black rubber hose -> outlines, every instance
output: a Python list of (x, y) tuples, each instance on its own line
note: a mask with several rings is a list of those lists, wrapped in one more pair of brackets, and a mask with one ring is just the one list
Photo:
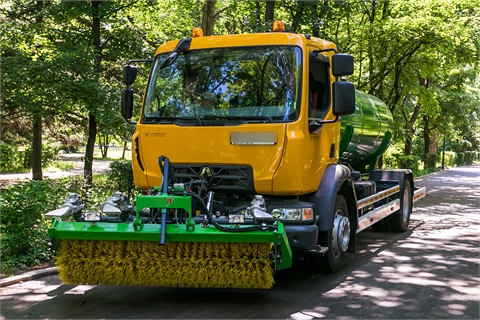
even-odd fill
[[(200, 206), (203, 212), (207, 215), (209, 223), (213, 224), (216, 228), (222, 231), (231, 232), (244, 232), (249, 231), (270, 230), (276, 230), (276, 226), (256, 226), (241, 228), (228, 228), (223, 226), (219, 224), (213, 219), (211, 214), (208, 210), (205, 203), (201, 197), (195, 193), (186, 191), (187, 195), (193, 197)], [(182, 195), (185, 193), (182, 191), (171, 191), (170, 194), (177, 195)]]

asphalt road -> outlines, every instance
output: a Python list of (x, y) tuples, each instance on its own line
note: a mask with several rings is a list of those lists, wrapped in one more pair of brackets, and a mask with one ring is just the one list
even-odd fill
[(480, 289), (480, 165), (456, 168), (426, 177), (416, 182), (416, 186), (426, 186), (428, 190), (427, 197), (416, 203), (409, 230), (403, 234), (364, 231), (359, 236), (356, 254), (349, 257), (345, 266), (340, 272), (330, 275), (314, 273), (305, 263), (296, 264), (293, 268), (275, 274), (276, 283), (271, 290), (230, 290), (151, 288), (144, 287), (74, 286), (61, 284), (57, 276), (49, 276), (0, 289), (1, 319), (44, 318), (132, 319), (137, 318), (193, 319), (225, 319), (244, 318), (297, 319), (335, 318), (348, 319), (479, 319)]

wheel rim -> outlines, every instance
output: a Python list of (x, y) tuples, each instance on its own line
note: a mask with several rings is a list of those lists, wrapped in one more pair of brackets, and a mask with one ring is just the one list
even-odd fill
[(347, 250), (350, 239), (350, 225), (348, 217), (344, 216), (344, 212), (342, 210), (338, 210), (335, 214), (334, 223), (334, 227), (332, 231), (332, 247), (334, 255), (338, 258), (341, 254)]
[(402, 214), (404, 222), (407, 222), (409, 218), (411, 202), (410, 204), (410, 198), (409, 189), (405, 188), (404, 194), (403, 197), (403, 210)]

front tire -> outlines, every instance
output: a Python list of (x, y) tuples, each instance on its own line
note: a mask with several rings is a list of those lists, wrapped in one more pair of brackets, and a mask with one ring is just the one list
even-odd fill
[(324, 270), (329, 273), (335, 273), (341, 269), (345, 261), (346, 251), (350, 241), (350, 224), (348, 216), (348, 207), (345, 198), (341, 195), (337, 195), (335, 206), (333, 226), (332, 230), (320, 232), (318, 241), (319, 245), (328, 247), (328, 250), (323, 257), (315, 257), (314, 264), (321, 264)]
[(405, 186), (403, 194), (403, 198), (401, 199), (400, 208), (398, 212), (393, 214), (389, 217), (389, 222), (391, 231), (396, 232), (405, 232), (408, 228), (409, 223), (412, 210), (412, 191), (410, 182), (407, 178), (405, 181)]

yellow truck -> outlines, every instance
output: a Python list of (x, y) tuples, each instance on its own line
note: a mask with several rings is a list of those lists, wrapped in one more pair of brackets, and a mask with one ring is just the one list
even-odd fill
[[(269, 288), (274, 284), (273, 271), (290, 267), (293, 260), (308, 259), (317, 269), (335, 272), (343, 266), (346, 253), (355, 253), (355, 234), (371, 226), (376, 230), (406, 231), (409, 223), (413, 202), (425, 196), (425, 188), (416, 190), (411, 170), (376, 170), (377, 159), (387, 148), (393, 132), (393, 119), (386, 105), (375, 97), (356, 91), (353, 84), (342, 79), (354, 72), (353, 56), (338, 53), (335, 44), (304, 34), (293, 34), (280, 29), (269, 33), (204, 36), (196, 29), (193, 37), (166, 42), (159, 47), (151, 64), (151, 70), (135, 132), (132, 138), (132, 162), (135, 184), (146, 191), (131, 204), (119, 193), (104, 204), (99, 213), (82, 213), (80, 206), (68, 205), (46, 215), (55, 219), (49, 233), (56, 243), (61, 279), (68, 283), (231, 288)], [(122, 95), (122, 116), (130, 122), (133, 114), (133, 84), (137, 74), (136, 63), (145, 61), (132, 60), (123, 68), (124, 82), (127, 86)], [(75, 222), (65, 218), (73, 214)]]

